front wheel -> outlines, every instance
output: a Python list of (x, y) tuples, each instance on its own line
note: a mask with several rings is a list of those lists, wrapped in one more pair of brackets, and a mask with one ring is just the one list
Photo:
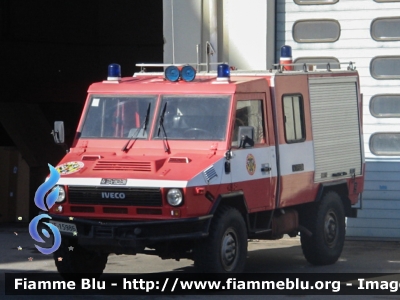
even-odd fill
[(244, 270), (247, 253), (247, 234), (246, 225), (240, 212), (235, 208), (227, 206), (222, 206), (217, 212), (212, 221), (209, 232), (209, 236), (197, 244), (194, 254), (195, 266), (197, 270), (201, 272), (224, 273), (239, 273)]
[(59, 249), (53, 253), (55, 264), (60, 275), (66, 280), (78, 278), (80, 273), (91, 273), (94, 277), (98, 277), (102, 274), (108, 259), (108, 254), (95, 251), (91, 251), (84, 248), (76, 243), (75, 240), (63, 238)]
[(312, 232), (312, 236), (301, 235), (301, 244), (304, 255), (308, 262), (315, 265), (326, 265), (335, 263), (340, 256), (343, 249), (345, 237), (345, 215), (342, 201), (337, 193), (333, 192), (327, 192), (324, 196), (320, 203), (316, 203), (311, 209), (303, 213), (303, 225)]

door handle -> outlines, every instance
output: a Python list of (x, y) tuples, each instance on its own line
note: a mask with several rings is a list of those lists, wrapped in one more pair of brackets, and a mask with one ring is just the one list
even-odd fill
[(269, 167), (269, 163), (263, 163), (265, 164), (261, 164), (261, 172), (269, 172), (271, 171), (271, 167)]

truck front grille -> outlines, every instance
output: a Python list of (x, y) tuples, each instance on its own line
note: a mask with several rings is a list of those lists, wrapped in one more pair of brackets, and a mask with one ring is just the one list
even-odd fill
[(68, 186), (69, 194), (69, 201), (71, 204), (112, 205), (137, 206), (143, 206), (162, 207), (162, 199), (161, 190), (158, 188), (122, 188), (118, 187), (114, 188), (79, 186)]

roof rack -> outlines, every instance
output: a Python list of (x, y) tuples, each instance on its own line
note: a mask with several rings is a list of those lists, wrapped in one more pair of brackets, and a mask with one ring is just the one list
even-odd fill
[[(291, 63), (279, 64), (275, 64), (273, 65), (277, 71), (281, 73), (284, 71), (289, 71), (284, 68), (287, 66), (302, 66), (302, 71), (306, 72), (310, 71), (310, 66), (314, 67), (315, 66), (319, 65), (326, 66), (326, 71), (331, 71), (331, 63), (327, 62), (329, 63)], [(347, 69), (347, 70), (352, 71), (356, 70), (355, 64), (356, 63), (351, 61), (349, 62), (337, 62), (333, 63), (336, 64), (343, 65), (348, 64)]]
[(139, 63), (135, 65), (138, 67), (140, 67), (140, 71), (141, 73), (146, 72), (146, 68), (154, 68), (158, 67), (158, 68), (162, 67), (165, 68), (171, 66), (183, 67), (184, 66), (189, 65), (197, 68), (197, 70), (201, 70), (199, 69), (204, 66), (207, 67), (207, 65), (211, 65), (228, 64), (225, 62), (218, 62), (214, 63), (177, 63), (151, 63)]

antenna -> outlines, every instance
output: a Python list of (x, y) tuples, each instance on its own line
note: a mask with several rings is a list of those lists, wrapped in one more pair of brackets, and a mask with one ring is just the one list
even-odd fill
[(214, 55), (215, 53), (215, 51), (212, 45), (208, 40), (206, 43), (206, 71), (208, 74), (209, 70), (210, 63), (209, 61), (210, 55)]

